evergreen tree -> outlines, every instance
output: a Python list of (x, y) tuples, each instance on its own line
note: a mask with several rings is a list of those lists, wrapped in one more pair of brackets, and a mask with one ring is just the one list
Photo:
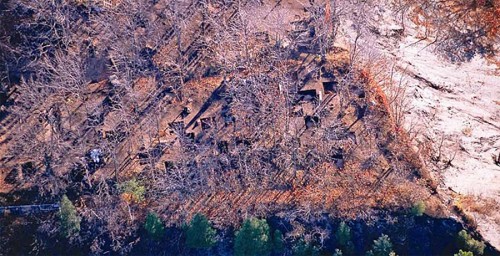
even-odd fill
[(293, 250), (293, 255), (296, 256), (314, 256), (319, 255), (319, 249), (315, 246), (314, 246), (310, 243), (308, 243), (301, 239), (297, 243), (294, 247)]
[(455, 253), (454, 256), (474, 256), (474, 254), (472, 252), (460, 250), (459, 251), (456, 255)]
[(199, 249), (204, 249), (211, 248), (216, 242), (215, 238), (216, 230), (212, 228), (210, 224), (205, 216), (201, 214), (196, 214), (186, 228), (186, 244), (188, 248)]
[(332, 256), (343, 256), (343, 254), (341, 250), (339, 249), (335, 249), (335, 250)]
[(482, 255), (484, 252), (485, 246), (484, 242), (483, 242), (476, 240), (464, 230), (462, 230), (458, 233), (458, 237), (459, 245), (468, 251), (470, 251), (478, 255)]
[(145, 221), (144, 228), (153, 239), (158, 240), (162, 238), (164, 234), (165, 230), (165, 228), (161, 220), (157, 214), (152, 212), (149, 212), (147, 216)]
[(72, 237), (78, 234), (80, 230), (80, 226), (81, 218), (79, 217), (76, 209), (66, 195), (64, 195), (60, 203), (60, 212), (59, 214), (61, 227), (61, 231), (62, 235), (68, 238)]
[(382, 234), (377, 240), (374, 240), (374, 243), (371, 250), (366, 254), (372, 256), (384, 256), (395, 255), (395, 254), (392, 250), (392, 244), (389, 237), (386, 235)]
[(345, 222), (341, 222), (339, 225), (338, 229), (336, 230), (335, 237), (339, 246), (344, 249), (350, 246), (352, 237), (350, 228)]
[(243, 255), (247, 256), (258, 255), (268, 255), (270, 252), (270, 228), (265, 219), (262, 220), (254, 218), (252, 218), (244, 221), (244, 222), (241, 228), (236, 234), (234, 246), (234, 251), (235, 255)]
[(283, 233), (279, 230), (275, 230), (273, 234), (273, 250), (276, 254), (277, 253), (283, 252), (284, 248)]

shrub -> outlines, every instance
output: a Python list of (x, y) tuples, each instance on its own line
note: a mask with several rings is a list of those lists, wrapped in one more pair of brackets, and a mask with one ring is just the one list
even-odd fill
[(152, 212), (149, 212), (147, 216), (144, 224), (144, 228), (153, 239), (158, 240), (162, 238), (164, 234), (165, 230), (165, 228), (161, 220), (157, 214)]
[(60, 203), (60, 212), (59, 214), (61, 227), (61, 231), (62, 235), (68, 238), (72, 237), (78, 234), (80, 230), (80, 226), (81, 218), (79, 217), (76, 209), (66, 195), (64, 195)]
[(186, 244), (188, 248), (199, 249), (204, 249), (211, 248), (216, 242), (215, 236), (216, 234), (216, 230), (212, 228), (210, 224), (205, 216), (201, 214), (196, 214), (186, 228)]
[(476, 240), (464, 230), (463, 230), (458, 233), (458, 237), (459, 245), (460, 246), (469, 251), (473, 252), (474, 254), (481, 255), (484, 253), (485, 245), (483, 242)]
[(455, 253), (454, 256), (474, 256), (474, 254), (472, 252), (460, 250), (459, 251), (456, 255)]
[(464, 211), (461, 213), (463, 213), (462, 217), (464, 222), (470, 227), (475, 228), (477, 228), (477, 223), (473, 215), (470, 214)]
[(268, 255), (270, 251), (270, 229), (268, 224), (266, 220), (262, 220), (254, 218), (252, 218), (244, 221), (244, 222), (241, 228), (236, 234), (235, 242), (234, 247), (234, 251), (235, 255)]
[(125, 194), (129, 197), (130, 197), (132, 201), (139, 202), (140, 202), (144, 200), (145, 191), (145, 187), (138, 182), (135, 178), (128, 181), (123, 182), (119, 184), (118, 185), (118, 189), (121, 193)]
[(426, 207), (425, 203), (423, 201), (419, 201), (415, 203), (411, 209), (411, 214), (414, 216), (422, 216), (424, 214)]

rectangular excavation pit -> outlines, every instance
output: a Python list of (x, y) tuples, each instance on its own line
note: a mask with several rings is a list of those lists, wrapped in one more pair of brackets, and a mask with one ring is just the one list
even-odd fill
[(185, 126), (185, 123), (182, 121), (176, 121), (178, 122), (173, 122), (169, 124), (170, 128), (176, 131), (183, 131)]
[(319, 127), (320, 125), (320, 117), (316, 116), (311, 116), (309, 115), (304, 117), (305, 125), (307, 129), (315, 127)]
[(334, 81), (324, 81), (326, 82), (322, 82), (325, 93), (329, 92), (336, 93), (338, 92), (338, 83)]
[(200, 120), (201, 122), (201, 126), (202, 130), (208, 130), (214, 127), (215, 127), (215, 117), (209, 117), (205, 118), (201, 118)]

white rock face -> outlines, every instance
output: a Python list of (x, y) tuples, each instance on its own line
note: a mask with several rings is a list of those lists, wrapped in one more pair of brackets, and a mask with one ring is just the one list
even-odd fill
[[(461, 194), (478, 196), (482, 198), (494, 198), (500, 205), (500, 167), (494, 163), (493, 156), (497, 156), (500, 152), (500, 80), (497, 67), (490, 65), (483, 59), (478, 57), (469, 62), (457, 65), (441, 60), (421, 43), (408, 47), (403, 46), (413, 39), (407, 38), (398, 50), (401, 55), (401, 63), (409, 65), (409, 70), (431, 82), (446, 89), (447, 91), (437, 90), (429, 87), (419, 81), (409, 81), (410, 95), (414, 108), (409, 114), (411, 120), (419, 120), (418, 125), (424, 131), (420, 139), (431, 138), (436, 148), (443, 138), (442, 154), (442, 162), (452, 160), (450, 166), (444, 170), (434, 169), (436, 173), (442, 174), (444, 185)], [(486, 216), (475, 213), (481, 234), (496, 247), (500, 249), (500, 214), (496, 212), (496, 216)]]
[[(364, 41), (356, 47), (364, 51), (360, 56), (377, 56), (374, 58), (390, 59), (397, 68), (396, 76), (403, 78), (410, 107), (406, 114), (406, 127), (420, 132), (414, 144), (424, 143), (431, 144), (436, 149), (435, 158), (441, 153), (438, 165), (428, 164), (436, 177), (441, 179), (440, 193), (448, 194), (453, 190), (459, 194), (477, 196), (482, 199), (494, 199), (500, 206), (500, 166), (495, 164), (493, 157), (500, 155), (500, 67), (490, 64), (484, 58), (477, 56), (468, 63), (455, 64), (439, 57), (430, 44), (432, 39), (422, 40), (415, 38), (418, 28), (412, 26), (411, 22), (406, 21), (404, 33), (400, 34), (399, 25), (394, 19), (394, 14), (381, 4), (371, 12), (373, 16), (365, 16), (368, 29), (362, 33)], [(500, 212), (495, 212), (488, 215), (473, 213), (478, 225), (479, 233), (496, 248), (500, 250)], [(341, 38), (345, 38), (339, 45), (351, 48), (356, 34), (350, 21), (346, 21), (341, 30)]]

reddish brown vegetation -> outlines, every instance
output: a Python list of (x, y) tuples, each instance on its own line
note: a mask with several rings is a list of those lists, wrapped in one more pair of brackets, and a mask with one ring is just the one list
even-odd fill
[(500, 18), (500, 1), (496, 0), (482, 0), (478, 1), (460, 0), (448, 0), (444, 1), (426, 0), (419, 0), (417, 1), (403, 1), (406, 6), (402, 7), (402, 10), (409, 8), (412, 20), (415, 24), (423, 26), (426, 30), (422, 38), (433, 38), (443, 53), (455, 60), (466, 60), (471, 58), (476, 54), (482, 54), (490, 57), (494, 56), (494, 52), (498, 51), (498, 42), (500, 39)]

